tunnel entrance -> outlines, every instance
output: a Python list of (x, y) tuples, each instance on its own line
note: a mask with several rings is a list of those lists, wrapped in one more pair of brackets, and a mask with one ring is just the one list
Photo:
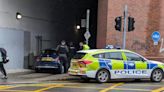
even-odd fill
[(88, 8), (90, 11), (90, 22), (89, 29), (91, 36), (89, 40), (89, 46), (92, 48), (96, 48), (96, 44), (97, 30), (97, 18), (98, 4), (98, 0), (59, 0), (57, 6), (54, 6), (54, 10), (53, 15), (54, 15), (53, 19), (57, 21), (56, 23), (57, 23), (55, 27), (54, 33), (55, 35), (54, 36), (57, 41), (55, 42), (57, 43), (56, 46), (62, 40), (66, 40), (68, 42), (74, 42), (78, 47), (78, 43), (81, 41), (85, 41), (84, 33), (86, 32), (86, 28), (84, 27), (79, 27), (81, 28), (77, 30), (76, 27), (77, 25), (81, 25), (81, 21), (82, 19), (86, 19), (86, 12)]

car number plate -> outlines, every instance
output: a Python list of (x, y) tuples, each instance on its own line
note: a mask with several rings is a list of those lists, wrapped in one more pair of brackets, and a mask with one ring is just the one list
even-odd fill
[(72, 66), (73, 69), (78, 69), (78, 64), (77, 63), (73, 63)]
[(42, 58), (41, 61), (52, 61), (52, 58), (50, 57), (44, 57), (46, 58)]

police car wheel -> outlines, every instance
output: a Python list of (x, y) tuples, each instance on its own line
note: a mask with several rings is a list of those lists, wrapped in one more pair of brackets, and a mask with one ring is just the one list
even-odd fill
[(163, 71), (160, 69), (157, 69), (153, 70), (153, 71), (151, 75), (151, 81), (154, 82), (160, 82), (163, 78)]
[(108, 82), (109, 78), (110, 80), (110, 75), (108, 71), (105, 69), (101, 69), (103, 70), (99, 70), (96, 75), (96, 80), (100, 83), (104, 83)]

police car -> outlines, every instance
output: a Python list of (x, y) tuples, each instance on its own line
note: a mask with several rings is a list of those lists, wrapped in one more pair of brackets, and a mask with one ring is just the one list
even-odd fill
[(124, 50), (110, 49), (111, 50), (105, 49), (98, 49), (94, 50), (86, 50), (78, 51), (77, 53), (71, 61), (71, 66), (69, 69), (69, 75), (78, 76), (85, 80), (92, 79), (96, 79), (98, 82), (103, 83), (104, 83), (111, 79), (122, 79), (126, 78), (135, 79), (140, 79), (147, 78), (151, 79), (151, 81), (155, 82), (159, 82), (163, 79), (164, 75), (164, 63), (163, 63), (156, 61), (149, 60), (138, 54), (134, 52), (128, 50)]

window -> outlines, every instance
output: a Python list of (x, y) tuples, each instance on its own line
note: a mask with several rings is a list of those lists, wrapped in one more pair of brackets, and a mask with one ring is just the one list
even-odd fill
[(95, 58), (105, 58), (105, 54), (103, 53), (99, 53), (101, 54), (96, 54), (92, 56)]
[(140, 61), (145, 60), (143, 58), (133, 53), (125, 52), (125, 54), (127, 58), (128, 61)]
[(41, 53), (51, 55), (52, 54), (56, 54), (58, 53), (54, 50), (49, 49), (45, 50)]
[(110, 53), (106, 53), (105, 56), (106, 59), (112, 59), (119, 60), (123, 60), (121, 52), (108, 52)]

